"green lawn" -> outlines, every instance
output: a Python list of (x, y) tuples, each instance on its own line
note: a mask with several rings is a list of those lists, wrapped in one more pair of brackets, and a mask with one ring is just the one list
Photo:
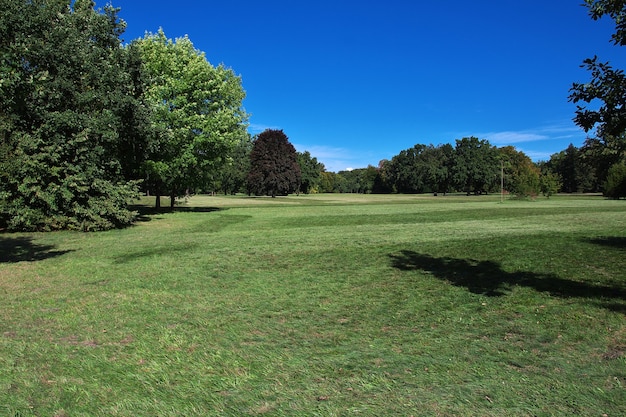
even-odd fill
[(328, 195), (277, 198), (195, 197), (173, 212), (152, 213), (148, 209), (134, 228), (98, 233), (0, 234), (0, 415), (7, 416), (405, 416), (622, 416), (626, 409), (626, 202), (586, 196), (500, 202), (500, 196), (462, 197)]

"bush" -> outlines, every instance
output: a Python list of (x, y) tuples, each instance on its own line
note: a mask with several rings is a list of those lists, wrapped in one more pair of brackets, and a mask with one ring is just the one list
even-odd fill
[(626, 196), (626, 163), (619, 163), (613, 165), (608, 172), (607, 179), (605, 184), (604, 195), (609, 198), (618, 199)]

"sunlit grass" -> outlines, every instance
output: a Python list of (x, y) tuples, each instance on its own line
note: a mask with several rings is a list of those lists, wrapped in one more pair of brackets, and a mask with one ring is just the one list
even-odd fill
[(626, 403), (626, 287), (625, 282), (626, 204), (594, 197), (541, 199), (500, 203), (499, 197), (425, 196), (300, 195), (285, 198), (195, 197), (173, 212), (149, 214), (134, 228), (100, 233), (7, 234), (0, 237), (0, 414), (13, 416), (150, 415), (290, 416), (389, 415), (619, 415)]

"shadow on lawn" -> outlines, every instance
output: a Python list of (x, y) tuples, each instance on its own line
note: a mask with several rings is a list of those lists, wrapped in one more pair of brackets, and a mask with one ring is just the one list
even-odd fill
[(63, 255), (72, 251), (66, 250), (62, 251), (52, 250), (56, 247), (52, 245), (43, 245), (34, 243), (32, 238), (28, 237), (22, 237), (0, 236), (0, 263), (12, 263), (24, 261), (38, 261)]
[(626, 249), (626, 237), (612, 236), (608, 236), (606, 237), (601, 237), (589, 239), (584, 240), (587, 242), (598, 245), (610, 247), (620, 249)]
[(152, 220), (154, 216), (166, 213), (181, 212), (204, 213), (226, 210), (222, 208), (212, 207), (196, 207), (176, 206), (172, 208), (168, 206), (159, 208), (144, 206), (146, 205), (129, 205), (130, 210), (138, 212), (138, 216), (137, 221), (144, 222), (148, 222)]
[(623, 311), (625, 307), (615, 300), (626, 300), (626, 289), (619, 287), (596, 285), (561, 278), (553, 274), (540, 274), (528, 271), (510, 272), (504, 271), (499, 263), (492, 261), (483, 261), (442, 257), (438, 258), (408, 250), (404, 250), (398, 253), (390, 254), (393, 267), (404, 271), (419, 270), (427, 272), (453, 285), (466, 288), (472, 293), (490, 296), (502, 296), (515, 285), (529, 287), (541, 292), (545, 292), (551, 295), (566, 298), (574, 297), (613, 300), (612, 304), (604, 305), (610, 310)]

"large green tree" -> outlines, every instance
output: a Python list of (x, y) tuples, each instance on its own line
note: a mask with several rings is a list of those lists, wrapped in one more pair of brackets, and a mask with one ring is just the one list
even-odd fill
[(552, 155), (547, 164), (549, 169), (553, 172), (558, 175), (561, 180), (561, 191), (566, 193), (587, 192), (597, 191), (594, 186), (595, 180), (595, 176), (592, 168), (587, 165), (585, 159), (582, 157), (581, 150), (571, 143), (566, 149), (558, 153)]
[(457, 189), (470, 193), (480, 194), (494, 190), (500, 178), (500, 163), (498, 150), (486, 140), (480, 140), (475, 137), (471, 137), (456, 140), (454, 162), (452, 172), (452, 176)]
[(509, 192), (519, 197), (535, 196), (541, 191), (540, 174), (540, 170), (527, 155), (511, 146), (506, 146), (499, 149), (502, 167), (504, 176), (503, 181), (504, 188)]
[[(586, 140), (586, 147), (592, 151), (596, 169), (601, 181), (606, 177), (610, 166), (626, 159), (626, 76), (623, 70), (614, 68), (609, 62), (602, 62), (595, 56), (585, 60), (582, 66), (591, 73), (591, 81), (584, 83), (574, 83), (570, 91), (569, 100), (578, 105), (574, 119), (575, 123), (587, 132), (595, 130), (596, 137)], [(616, 46), (626, 46), (626, 0), (585, 0), (584, 4), (589, 10), (590, 17), (595, 20), (605, 17), (612, 19), (615, 24), (615, 30), (611, 39)]]
[(297, 190), (301, 181), (301, 174), (296, 151), (286, 135), (282, 130), (267, 129), (256, 138), (250, 157), (250, 169), (247, 179), (249, 192), (258, 195), (269, 195), (273, 197), (290, 193)]
[(336, 174), (339, 179), (336, 184), (337, 190), (341, 193), (361, 193), (365, 194), (373, 192), (378, 174), (378, 169), (372, 165), (368, 165), (368, 167), (341, 171)]
[(134, 84), (132, 73), (133, 60), (121, 46), (119, 37), (125, 26), (117, 15), (117, 10), (109, 6), (97, 12), (91, 0), (0, 0), (0, 207), (3, 225), (13, 230), (44, 230), (63, 229), (98, 230), (129, 225), (136, 215), (127, 209), (128, 199), (136, 195), (136, 184), (125, 179), (120, 156), (133, 138), (124, 134), (134, 129), (131, 125), (138, 121), (140, 102), (131, 94)]
[(301, 182), (299, 191), (307, 194), (313, 192), (319, 192), (319, 187), (321, 180), (321, 173), (325, 171), (325, 167), (323, 163), (319, 162), (316, 157), (311, 156), (309, 150), (304, 152), (297, 152), (297, 159), (301, 174)]
[(220, 190), (226, 194), (233, 194), (246, 191), (246, 181), (250, 166), (250, 155), (253, 145), (253, 137), (246, 135), (237, 142), (229, 155), (228, 161), (220, 170), (217, 176), (214, 190)]
[(393, 157), (391, 161), (390, 174), (395, 190), (400, 193), (420, 193), (424, 192), (426, 186), (421, 166), (422, 164), (421, 155), (428, 146), (421, 144), (417, 144), (412, 147), (402, 151), (397, 155)]
[(454, 160), (454, 148), (449, 144), (443, 144), (435, 147), (431, 144), (422, 151), (421, 158), (422, 176), (426, 188), (435, 195), (439, 193), (446, 193), (450, 191), (452, 184), (451, 171)]
[(186, 37), (173, 40), (167, 38), (160, 29), (157, 34), (148, 34), (132, 44), (140, 50), (147, 79), (146, 95), (151, 106), (153, 135), (144, 166), (147, 185), (156, 197), (158, 207), (161, 195), (169, 195), (171, 207), (175, 204), (175, 199), (198, 187), (204, 187), (227, 160), (229, 154), (235, 145), (246, 137), (247, 116), (241, 105), (245, 95), (240, 79), (232, 70), (221, 65), (214, 67), (208, 62), (204, 53), (195, 49), (191, 41)]

